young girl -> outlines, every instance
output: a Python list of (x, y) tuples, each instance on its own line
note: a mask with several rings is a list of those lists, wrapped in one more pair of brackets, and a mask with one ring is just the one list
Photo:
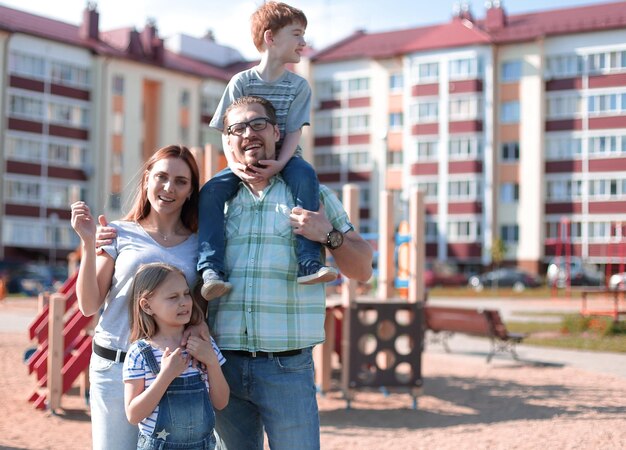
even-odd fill
[[(132, 300), (129, 305), (131, 322), (131, 345), (124, 363), (123, 375), (125, 386), (124, 393), (126, 414), (130, 423), (139, 425), (138, 449), (215, 449), (216, 441), (213, 430), (215, 423), (214, 408), (221, 410), (228, 404), (229, 388), (220, 367), (226, 361), (211, 337), (211, 343), (196, 336), (188, 337), (186, 349), (179, 348), (186, 326), (200, 323), (204, 319), (199, 305), (193, 300), (185, 276), (178, 268), (162, 263), (152, 263), (141, 266), (135, 276), (130, 294)], [(192, 358), (198, 363), (192, 365)]]

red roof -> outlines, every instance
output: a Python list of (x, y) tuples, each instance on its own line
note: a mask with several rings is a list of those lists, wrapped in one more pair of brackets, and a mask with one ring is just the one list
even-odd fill
[(621, 28), (626, 27), (626, 1), (552, 10), (506, 16), (503, 28), (487, 30), (485, 20), (470, 20), (454, 18), (448, 23), (395, 31), (375, 33), (358, 32), (316, 53), (312, 59), (316, 62), (331, 62), (341, 60), (364, 58), (387, 58), (412, 52), (446, 48), (485, 44), (503, 44), (527, 41), (544, 36), (580, 33)]
[(18, 32), (34, 36), (89, 49), (98, 54), (103, 54), (120, 58), (128, 59), (151, 65), (156, 65), (170, 70), (179, 71), (202, 77), (211, 77), (223, 80), (229, 80), (233, 73), (228, 69), (214, 66), (200, 61), (165, 50), (163, 61), (161, 65), (153, 60), (140, 58), (127, 52), (130, 36), (131, 28), (118, 29), (107, 32), (100, 31), (101, 40), (85, 39), (80, 37), (78, 26), (9, 8), (0, 5), (0, 30), (16, 33)]
[(598, 4), (573, 8), (549, 10), (517, 15), (508, 16), (506, 26), (499, 30), (494, 30), (490, 33), (496, 43), (507, 43), (531, 40), (543, 36), (549, 36), (589, 32), (622, 28), (626, 26), (626, 1), (612, 3)]

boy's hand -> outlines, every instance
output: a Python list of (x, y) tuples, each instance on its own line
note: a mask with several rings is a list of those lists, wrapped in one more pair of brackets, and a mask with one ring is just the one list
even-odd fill
[(183, 354), (180, 347), (171, 352), (168, 346), (164, 351), (161, 363), (161, 373), (168, 379), (173, 380), (181, 374), (188, 367), (189, 361), (188, 357)]
[(253, 167), (254, 171), (265, 179), (268, 180), (273, 176), (281, 172), (285, 164), (277, 160), (259, 160), (259, 164), (264, 167)]
[(246, 165), (238, 162), (234, 162), (231, 164), (229, 164), (229, 167), (234, 174), (244, 182), (253, 183), (261, 181), (262, 177), (261, 177), (253, 171)]

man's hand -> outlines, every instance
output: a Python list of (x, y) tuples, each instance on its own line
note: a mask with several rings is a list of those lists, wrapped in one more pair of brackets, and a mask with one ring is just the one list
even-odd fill
[(301, 235), (310, 240), (321, 243), (325, 243), (327, 234), (334, 228), (327, 218), (325, 212), (324, 207), (320, 202), (320, 208), (317, 212), (306, 210), (300, 207), (295, 207), (293, 208), (289, 217), (294, 234)]
[(97, 254), (99, 254), (103, 251), (101, 248), (102, 246), (111, 244), (116, 237), (117, 237), (117, 233), (115, 228), (108, 226), (108, 222), (104, 215), (98, 215), (98, 222), (99, 224), (96, 231), (96, 244)]

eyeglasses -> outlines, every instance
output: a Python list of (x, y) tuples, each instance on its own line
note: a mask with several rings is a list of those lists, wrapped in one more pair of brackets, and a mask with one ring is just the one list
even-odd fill
[(249, 127), (254, 131), (261, 131), (266, 129), (268, 123), (274, 125), (276, 123), (270, 119), (266, 117), (259, 117), (246, 122), (237, 123), (230, 125), (227, 129), (227, 134), (232, 135), (238, 136), (242, 136), (245, 132), (247, 127)]

